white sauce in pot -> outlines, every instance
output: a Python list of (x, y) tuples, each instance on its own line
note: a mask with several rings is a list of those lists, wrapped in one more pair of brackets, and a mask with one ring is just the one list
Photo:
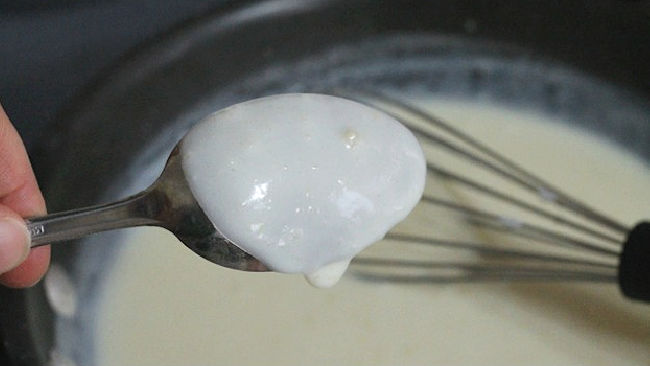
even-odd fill
[[(519, 364), (534, 365), (646, 365), (650, 355), (650, 314), (647, 307), (622, 298), (615, 285), (547, 283), (416, 285), (364, 282), (348, 272), (338, 285), (325, 291), (312, 288), (296, 276), (271, 273), (248, 273), (219, 267), (199, 258), (161, 228), (131, 228), (99, 302), (102, 306), (96, 319), (95, 350), (99, 366), (256, 365), (427, 365), (435, 364), (490, 365)], [(428, 99), (422, 105), (574, 195), (627, 224), (648, 217), (650, 174), (646, 163), (596, 137), (558, 123), (548, 116), (491, 106)], [(447, 212), (419, 206), (395, 229), (402, 232), (465, 240), (477, 240), (499, 244), (509, 239), (468, 228)], [(425, 192), (442, 195), (460, 202), (525, 218), (496, 203), (427, 177)], [(360, 254), (428, 259), (435, 253), (430, 248), (405, 246), (383, 240)], [(428, 145), (422, 144), (427, 159), (446, 166), (459, 173), (471, 175), (472, 166), (464, 165)], [(497, 181), (478, 176), (486, 184), (512, 191)], [(481, 263), (481, 257), (469, 256), (465, 259)]]

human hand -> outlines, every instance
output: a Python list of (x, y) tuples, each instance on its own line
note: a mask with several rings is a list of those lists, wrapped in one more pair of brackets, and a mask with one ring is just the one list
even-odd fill
[(30, 238), (23, 218), (38, 215), (44, 215), (46, 211), (44, 199), (39, 189), (21, 138), (10, 122), (5, 112), (0, 105), (0, 284), (16, 288), (32, 286), (39, 281), (46, 271), (50, 261), (50, 246), (39, 247), (29, 250)]

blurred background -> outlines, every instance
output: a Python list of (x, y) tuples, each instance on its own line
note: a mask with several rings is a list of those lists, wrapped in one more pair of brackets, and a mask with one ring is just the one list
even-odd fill
[(56, 113), (69, 100), (79, 93), (83, 86), (135, 46), (144, 42), (188, 19), (199, 16), (228, 1), (225, 0), (137, 0), (38, 0), (10, 1), (0, 1), (0, 102), (23, 137), (28, 148), (32, 150), (44, 133), (44, 127), (54, 119)]

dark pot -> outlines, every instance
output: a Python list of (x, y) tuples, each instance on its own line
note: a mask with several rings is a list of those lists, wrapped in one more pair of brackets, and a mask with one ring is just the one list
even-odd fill
[[(650, 94), (650, 2), (601, 0), (552, 2), (511, 0), (493, 1), (471, 0), (401, 1), (348, 0), (306, 1), (238, 1), (185, 25), (130, 53), (89, 87), (59, 116), (59, 121), (38, 155), (45, 158), (35, 162), (51, 212), (93, 204), (125, 194), (120, 189), (138, 156), (142, 165), (164, 155), (188, 126), (207, 112), (243, 99), (284, 90), (313, 90), (367, 81), (351, 71), (370, 57), (395, 61), (414, 57), (471, 59), (485, 55), (506, 60), (551, 63), (609, 83), (632, 109), (644, 104)], [(26, 290), (0, 290), (2, 338), (14, 365), (47, 365), (55, 338), (55, 315), (46, 298), (43, 283)], [(585, 126), (596, 129), (646, 159), (650, 159), (650, 125), (646, 116), (615, 123), (586, 117), (598, 115), (598, 101), (608, 96), (588, 92), (589, 87), (575, 87), (586, 98), (580, 115)], [(86, 299), (90, 306), (95, 284), (110, 260), (109, 245), (93, 247), (100, 255), (90, 259), (76, 242), (53, 247), (53, 262), (69, 271), (78, 297)], [(425, 84), (434, 92), (470, 93), (488, 78), (495, 84), (496, 76), (472, 67), (427, 73)], [(540, 90), (523, 96), (513, 92), (513, 86), (494, 93), (494, 98), (515, 103), (538, 95), (537, 105), (551, 107), (560, 86), (547, 81)], [(402, 69), (367, 79), (368, 84), (400, 86), (416, 82)], [(83, 315), (64, 324), (70, 332), (85, 335)], [(79, 363), (90, 342), (82, 342), (67, 352)], [(97, 240), (110, 241), (110, 233)]]

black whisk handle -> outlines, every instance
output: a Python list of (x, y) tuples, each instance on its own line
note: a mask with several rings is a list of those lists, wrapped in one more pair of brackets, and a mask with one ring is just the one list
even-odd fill
[(626, 296), (633, 299), (650, 302), (650, 222), (641, 222), (634, 227), (630, 232), (624, 244), (620, 258), (618, 270), (618, 282), (622, 293)]

